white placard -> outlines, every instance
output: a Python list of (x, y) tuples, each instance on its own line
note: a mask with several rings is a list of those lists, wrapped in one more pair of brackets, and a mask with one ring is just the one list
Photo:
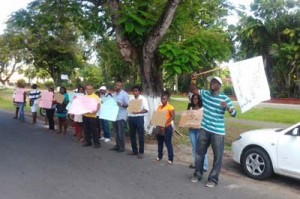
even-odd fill
[(242, 113), (243, 113), (249, 110), (253, 107), (260, 103), (260, 102), (265, 101), (270, 99), (270, 91), (265, 72), (264, 67), (263, 60), (261, 56), (237, 62), (229, 65), (229, 69), (236, 96)]

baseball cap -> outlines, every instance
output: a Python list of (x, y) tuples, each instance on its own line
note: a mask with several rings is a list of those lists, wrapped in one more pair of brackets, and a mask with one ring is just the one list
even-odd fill
[(220, 77), (214, 76), (211, 76), (207, 77), (207, 79), (210, 83), (213, 79), (217, 80), (222, 86), (222, 79)]
[(107, 90), (106, 86), (102, 86), (97, 90)]

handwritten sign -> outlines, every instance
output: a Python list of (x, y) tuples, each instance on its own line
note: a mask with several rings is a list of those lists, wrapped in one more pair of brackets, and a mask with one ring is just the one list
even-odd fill
[(15, 99), (14, 97), (15, 102), (24, 102), (24, 95), (25, 89), (19, 88), (17, 88), (15, 94)]
[(229, 69), (234, 88), (241, 111), (243, 113), (249, 110), (253, 107), (260, 103), (260, 102), (265, 101), (270, 99), (270, 91), (269, 87), (265, 73), (264, 67), (263, 60), (261, 56), (245, 60), (229, 65)]
[(98, 100), (91, 98), (90, 98), (86, 96), (79, 96), (74, 99), (73, 100), (73, 101), (68, 112), (70, 114), (79, 115), (87, 113), (91, 113), (97, 110), (98, 102), (99, 104)]
[(52, 107), (53, 95), (54, 95), (53, 92), (45, 91), (41, 91), (41, 97), (39, 101), (39, 107), (44, 108), (50, 109)]
[(158, 126), (165, 127), (166, 123), (166, 111), (154, 111), (151, 119), (151, 124), (155, 126)]
[(140, 112), (141, 111), (142, 101), (141, 99), (136, 99), (138, 100), (133, 99), (129, 101), (128, 107), (127, 109), (129, 113), (138, 112)]
[(178, 127), (182, 127), (195, 128), (197, 129), (201, 127), (201, 123), (203, 115), (203, 110), (201, 109), (199, 110), (187, 110), (182, 112)]
[(114, 98), (108, 98), (101, 106), (99, 116), (100, 119), (103, 119), (111, 121), (116, 121), (119, 110), (119, 107), (116, 102)]
[(62, 104), (64, 100), (64, 95), (63, 95), (60, 93), (55, 93), (54, 95), (54, 99), (57, 103)]

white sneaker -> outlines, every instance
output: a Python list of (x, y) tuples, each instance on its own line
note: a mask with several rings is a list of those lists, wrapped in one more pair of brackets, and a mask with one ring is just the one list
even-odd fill
[(105, 142), (109, 142), (112, 141), (108, 138), (105, 138), (104, 141)]
[(102, 140), (100, 141), (106, 140), (104, 139), (106, 138), (102, 137), (98, 140)]

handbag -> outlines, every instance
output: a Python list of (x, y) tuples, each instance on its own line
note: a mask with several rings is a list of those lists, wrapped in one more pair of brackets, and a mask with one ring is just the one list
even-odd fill
[(157, 126), (153, 128), (152, 134), (157, 135), (164, 136), (165, 134), (165, 128), (163, 127)]

